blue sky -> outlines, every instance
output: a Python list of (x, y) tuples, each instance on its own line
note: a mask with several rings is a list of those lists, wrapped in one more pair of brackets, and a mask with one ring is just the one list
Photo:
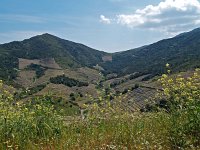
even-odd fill
[(97, 49), (109, 52), (113, 52), (130, 49), (155, 42), (164, 38), (171, 37), (182, 32), (188, 31), (200, 26), (200, 2), (197, 0), (123, 0), (1, 0), (0, 5), (0, 43), (4, 43), (16, 40), (22, 40), (40, 34), (47, 32), (68, 40), (70, 40), (84, 44)]

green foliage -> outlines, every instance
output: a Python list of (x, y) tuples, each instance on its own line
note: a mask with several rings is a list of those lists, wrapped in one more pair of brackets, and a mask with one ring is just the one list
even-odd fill
[(84, 45), (65, 40), (59, 38), (55, 36), (48, 34), (42, 34), (44, 35), (37, 36), (21, 42), (13, 42), (6, 44), (0, 45), (0, 54), (3, 52), (8, 54), (13, 57), (18, 58), (35, 59), (54, 58), (59, 65), (65, 68), (70, 67), (91, 66), (93, 66), (100, 62), (103, 62), (102, 57), (107, 54), (107, 53), (95, 50)]
[[(105, 69), (102, 71), (104, 74), (115, 73), (122, 76), (123, 75), (130, 74), (134, 72), (140, 73), (130, 77), (132, 79), (136, 78), (139, 75), (149, 74), (151, 75), (142, 80), (147, 80), (157, 75), (161, 75), (165, 70), (164, 66), (168, 61), (172, 66), (172, 70), (177, 72), (199, 67), (200, 61), (200, 54), (199, 50), (200, 44), (199, 40), (200, 36), (200, 30), (199, 28), (195, 30), (170, 39), (163, 40), (153, 44), (139, 48), (131, 50), (118, 53), (112, 53), (112, 61), (108, 61), (104, 62), (102, 59), (103, 56), (111, 55), (107, 53), (95, 50), (81, 44), (61, 39), (52, 35), (46, 34), (28, 39), (21, 42), (13, 42), (6, 44), (0, 45), (0, 56), (1, 60), (6, 60), (0, 62), (0, 78), (8, 80), (13, 80), (17, 75), (16, 69), (18, 68), (18, 58), (37, 59), (54, 58), (59, 65), (63, 68), (74, 68), (87, 66), (88, 67), (92, 67), (98, 64)], [(37, 76), (40, 77), (43, 71), (39, 70)]]
[(132, 91), (139, 88), (140, 86), (137, 82), (134, 86), (134, 87), (131, 88), (131, 92)]
[(65, 69), (72, 68), (76, 68), (81, 67), (80, 63), (79, 65), (77, 61), (76, 63), (76, 60), (73, 59), (66, 56), (67, 57), (59, 57), (54, 60), (60, 65), (60, 67)]
[(1, 79), (5, 81), (13, 81), (11, 80), (16, 79), (17, 75), (18, 63), (18, 59), (15, 57), (5, 54), (6, 55), (1, 55), (1, 52), (0, 55), (0, 79)]
[(29, 88), (27, 93), (30, 95), (32, 95), (39, 92), (39, 91), (43, 90), (46, 86), (46, 84), (39, 84), (41, 85), (37, 85), (36, 87)]
[(56, 77), (50, 78), (50, 82), (56, 84), (61, 84), (71, 87), (76, 86), (80, 87), (84, 86), (88, 86), (88, 83), (79, 81), (65, 76), (66, 75), (61, 75)]
[(100, 65), (105, 69), (105, 73), (115, 73), (123, 75), (135, 72), (139, 72), (143, 74), (152, 74), (152, 76), (160, 75), (165, 72), (165, 66), (166, 62), (171, 64), (171, 68), (173, 72), (185, 71), (189, 69), (192, 69), (200, 67), (200, 53), (199, 49), (200, 45), (199, 38), (200, 40), (200, 28), (199, 28), (192, 31), (173, 38), (162, 40), (153, 44), (145, 46), (135, 49), (118, 53), (114, 53), (112, 62), (107, 62)]
[(170, 131), (170, 139), (172, 143), (173, 148), (176, 149), (180, 148), (187, 149), (193, 148), (198, 149), (200, 145), (200, 137), (199, 139), (200, 133), (200, 71), (197, 69), (193, 74), (193, 75), (188, 77), (184, 77), (179, 75), (175, 78), (171, 78), (167, 76), (169, 75), (164, 74), (160, 80), (163, 86), (163, 90), (164, 90), (163, 94), (161, 96), (165, 98), (166, 103), (165, 104), (167, 109), (170, 114), (171, 120), (171, 122), (173, 126)]
[(121, 93), (124, 94), (128, 93), (128, 89), (123, 89), (125, 90)]
[(76, 100), (75, 95), (76, 94), (72, 93), (70, 95), (70, 100), (75, 101)]
[[(94, 138), (95, 146), (101, 147), (105, 141), (109, 141), (106, 145), (111, 145), (116, 148), (122, 147), (128, 149), (199, 149), (200, 147), (200, 101), (200, 71), (197, 69), (192, 76), (184, 77), (179, 75), (176, 77), (171, 77), (165, 74), (162, 76), (161, 81), (163, 88), (160, 95), (163, 100), (162, 104), (166, 109), (157, 109), (148, 104), (146, 108), (150, 110), (154, 109), (157, 111), (143, 114), (135, 114), (131, 113), (124, 108), (123, 107), (123, 96), (121, 95), (117, 97), (118, 101), (112, 101), (100, 98), (100, 100), (91, 107), (88, 116), (91, 120), (87, 125), (91, 132), (90, 138)], [(95, 135), (99, 135), (98, 134), (102, 135), (100, 139), (107, 139), (101, 143), (96, 143)], [(83, 145), (91, 148), (88, 143)], [(103, 134), (102, 131), (106, 131), (106, 134)], [(137, 126), (133, 126), (136, 122)], [(139, 143), (135, 144), (136, 140)], [(116, 127), (119, 125), (121, 128)], [(136, 127), (142, 127), (139, 129)], [(81, 133), (85, 131), (81, 130)], [(86, 133), (87, 136), (90, 133)], [(123, 137), (118, 139), (117, 137)], [(131, 120), (131, 116), (133, 117)], [(93, 126), (95, 123), (95, 127)]]
[(28, 70), (32, 70), (36, 72), (36, 77), (39, 78), (43, 76), (44, 74), (45, 76), (45, 71), (48, 70), (40, 65), (34, 64), (30, 64), (29, 67), (28, 65), (26, 69)]
[(46, 84), (40, 84), (42, 85), (38, 85), (34, 87), (27, 89), (22, 89), (22, 91), (16, 92), (14, 95), (14, 99), (19, 100), (26, 98), (32, 95), (37, 93), (42, 90), (46, 87)]
[[(129, 80), (133, 80), (139, 77), (144, 76), (142, 79), (140, 80), (142, 81), (146, 81), (153, 78), (155, 75), (149, 74), (150, 75), (143, 74), (145, 73), (135, 73), (133, 74), (132, 74), (128, 77), (126, 77), (122, 79), (117, 79), (115, 80), (110, 83), (110, 87), (113, 88), (117, 87), (117, 86), (129, 81)], [(137, 83), (135, 88), (135, 89), (139, 87), (136, 87), (139, 86)], [(132, 89), (133, 91), (134, 86)], [(145, 77), (144, 75), (146, 75)]]
[[(88, 47), (84, 45), (65, 40), (59, 38), (49, 34), (42, 34), (44, 35), (36, 36), (35, 37), (19, 42), (13, 42), (5, 44), (0, 45), (0, 79), (3, 79), (5, 81), (13, 81), (17, 76), (18, 63), (18, 58), (31, 59), (37, 59), (54, 58), (55, 60), (59, 65), (61, 67), (65, 69), (66, 68), (91, 67), (92, 67), (101, 62), (103, 62), (102, 57), (108, 54)], [(42, 77), (40, 76), (44, 75), (45, 68), (37, 65), (31, 65), (30, 68), (36, 71), (36, 74), (37, 78)]]
[(74, 93), (70, 93), (70, 97), (74, 97), (76, 95)]
[(48, 104), (48, 105), (53, 107), (53, 110), (57, 112), (57, 114), (64, 116), (74, 116), (79, 114), (79, 106), (78, 108), (77, 104), (73, 103), (74, 102), (64, 100), (62, 97), (58, 97), (48, 94), (49, 95), (39, 96), (34, 96), (31, 100), (30, 98), (31, 104), (30, 102), (31, 106), (33, 103), (34, 105), (37, 104), (43, 103)]
[(137, 72), (138, 73), (135, 73), (129, 76), (129, 79), (132, 80), (137, 78), (143, 75), (145, 75), (145, 74)]
[(151, 114), (143, 116), (139, 114), (135, 114), (135, 115), (131, 117), (123, 116), (116, 118), (115, 117), (107, 119), (99, 118), (95, 120), (85, 122), (81, 122), (71, 125), (67, 127), (66, 139), (64, 143), (63, 149), (111, 149), (122, 150), (126, 149), (130, 150), (149, 149), (158, 149), (163, 150), (170, 149), (170, 144), (167, 138), (167, 128), (164, 128), (169, 125), (168, 123), (168, 116), (163, 114), (155, 114)]
[(53, 145), (52, 141), (54, 142), (61, 137), (62, 130), (63, 126), (62, 123), (61, 118), (53, 108), (52, 105), (43, 102), (38, 99), (37, 102), (39, 102), (34, 104), (32, 103), (25, 103), (15, 102), (12, 95), (2, 87), (2, 81), (0, 84), (0, 149), (27, 149), (27, 146), (31, 143), (33, 147), (39, 144), (42, 145)]
[(80, 97), (83, 97), (83, 94), (79, 92), (80, 93), (78, 93)]
[[(113, 99), (109, 97), (113, 95), (105, 96), (105, 93), (111, 94), (109, 89), (103, 91), (102, 97), (99, 97), (97, 101), (89, 105), (85, 105), (85, 112), (81, 114), (87, 118), (82, 122), (79, 117), (67, 120), (64, 113), (60, 116), (60, 107), (55, 106), (56, 102), (62, 105), (63, 100), (51, 96), (37, 97), (25, 103), (21, 102), (15, 102), (12, 95), (4, 89), (1, 82), (0, 95), (0, 148), (4, 149), (85, 149), (158, 149), (162, 150), (169, 149), (199, 149), (200, 145), (200, 80), (199, 70), (196, 70), (192, 76), (185, 77), (181, 76), (174, 77), (164, 74), (160, 80), (162, 84), (163, 90), (160, 95), (164, 102), (162, 104), (167, 106), (167, 110), (158, 108), (157, 112), (146, 113), (134, 112), (130, 112), (123, 103), (125, 96), (121, 94)], [(68, 102), (69, 106), (73, 107), (72, 103)], [(75, 94), (71, 94), (71, 98), (75, 96)], [(62, 121), (64, 118), (65, 122)]]

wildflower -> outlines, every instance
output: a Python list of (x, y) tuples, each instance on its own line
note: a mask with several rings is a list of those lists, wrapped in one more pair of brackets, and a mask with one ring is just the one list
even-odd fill
[[(168, 77), (165, 73), (164, 75), (163, 73), (162, 78), (164, 78), (164, 79)], [(161, 80), (162, 80), (162, 79), (161, 78)]]

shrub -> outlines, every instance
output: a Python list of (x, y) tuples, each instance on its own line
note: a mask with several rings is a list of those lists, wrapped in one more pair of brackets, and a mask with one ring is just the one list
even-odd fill
[(125, 90), (121, 93), (124, 94), (128, 93), (128, 89), (123, 89)]
[(196, 147), (197, 149), (200, 144), (200, 89), (200, 72), (197, 68), (196, 70), (192, 76), (186, 77), (179, 75), (176, 78), (167, 76), (169, 75), (164, 74), (160, 80), (162, 84), (164, 92), (162, 93), (162, 97), (166, 99), (165, 105), (168, 105), (163, 107), (167, 108), (171, 116), (171, 120), (172, 126), (170, 133), (170, 139), (172, 143), (174, 149), (183, 148), (183, 149), (188, 148)]
[(36, 64), (32, 64), (34, 63), (30, 64), (29, 67), (28, 65), (26, 69), (29, 70), (34, 70), (36, 73), (36, 78), (39, 78), (43, 76), (44, 74), (45, 76), (45, 71), (48, 69), (40, 65)]
[(45, 101), (40, 99), (36, 99), (34, 103), (30, 102), (24, 103), (18, 102), (14, 102), (13, 95), (8, 92), (3, 86), (2, 82), (0, 82), (0, 149), (23, 149), (27, 148), (27, 144), (39, 144), (43, 143), (43, 144), (47, 143), (49, 145), (61, 136), (62, 123), (61, 118), (49, 103), (45, 103)]
[(50, 78), (50, 82), (56, 84), (62, 84), (69, 87), (78, 86), (79, 87), (86, 86), (90, 85), (86, 82), (82, 82), (68, 77), (64, 76), (66, 75), (61, 75), (59, 76)]

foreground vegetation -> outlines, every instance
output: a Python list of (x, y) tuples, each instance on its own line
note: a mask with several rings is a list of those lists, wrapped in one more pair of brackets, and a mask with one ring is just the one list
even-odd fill
[(160, 80), (163, 87), (163, 91), (156, 98), (154, 107), (153, 105), (151, 111), (147, 113), (131, 112), (122, 107), (123, 96), (119, 94), (118, 101), (108, 100), (105, 97), (99, 98), (98, 103), (86, 106), (87, 110), (85, 114), (86, 118), (82, 121), (77, 117), (72, 118), (69, 120), (58, 111), (54, 107), (45, 97), (28, 101), (30, 102), (15, 101), (12, 94), (0, 83), (0, 149), (84, 149), (148, 149), (200, 149), (200, 75), (199, 70), (196, 70), (192, 76), (185, 77), (181, 76), (171, 77), (166, 74), (164, 74)]
[(78, 86), (79, 87), (86, 86), (90, 85), (86, 82), (82, 82), (68, 77), (64, 76), (66, 75), (61, 75), (59, 76), (50, 78), (50, 82), (56, 84), (62, 84), (69, 87)]

